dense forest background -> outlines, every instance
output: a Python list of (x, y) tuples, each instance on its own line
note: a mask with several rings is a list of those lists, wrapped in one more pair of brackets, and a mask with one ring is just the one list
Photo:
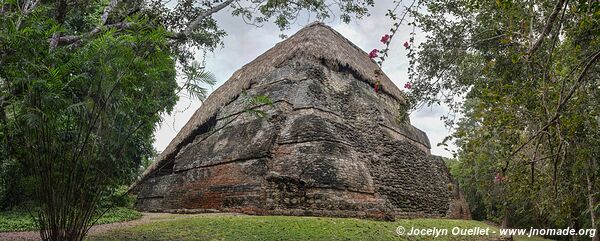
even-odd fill
[[(206, 86), (215, 83), (215, 77), (206, 71), (202, 59), (193, 58), (197, 52), (210, 52), (221, 45), (226, 35), (212, 15), (225, 9), (252, 25), (271, 23), (285, 30), (302, 13), (312, 13), (319, 19), (338, 18), (345, 22), (361, 19), (376, 2), (372, 0), (261, 0), (181, 0), (168, 4), (161, 1), (75, 0), (0, 0), (0, 209), (11, 209), (26, 204), (38, 208), (37, 216), (45, 240), (83, 239), (87, 228), (110, 206), (125, 195), (124, 190), (152, 160), (154, 132), (162, 114), (171, 112), (181, 92), (186, 92), (194, 98), (203, 99), (207, 93)], [(377, 60), (381, 63), (390, 58), (409, 58), (410, 86), (405, 89), (413, 110), (427, 105), (446, 104), (453, 112), (443, 117), (453, 134), (445, 141), (459, 148), (448, 164), (469, 201), (474, 219), (495, 221), (506, 227), (573, 228), (598, 228), (600, 173), (600, 2), (595, 0), (513, 1), (505, 0), (489, 1), (415, 0), (399, 2), (388, 12), (391, 41), (386, 41)], [(407, 25), (420, 30), (403, 45), (393, 37), (400, 25)], [(408, 56), (387, 56), (388, 48), (407, 48)], [(415, 43), (414, 36), (418, 32), (424, 36), (425, 42)]]
[(447, 141), (454, 141), (458, 148), (455, 161), (449, 162), (453, 173), (460, 182), (470, 204), (474, 218), (492, 220), (509, 227), (552, 227), (597, 228), (600, 160), (600, 67), (598, 63), (600, 56), (600, 3), (596, 1), (497, 1), (493, 2), (473, 1), (427, 1), (424, 5), (428, 11), (415, 14), (417, 25), (429, 35), (414, 58), (412, 94), (416, 101), (427, 103), (446, 103), (454, 109), (458, 118), (446, 117), (446, 123), (455, 129)]

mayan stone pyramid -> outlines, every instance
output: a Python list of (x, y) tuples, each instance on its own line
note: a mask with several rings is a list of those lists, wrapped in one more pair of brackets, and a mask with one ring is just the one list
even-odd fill
[[(398, 118), (405, 102), (404, 94), (384, 74), (378, 74), (378, 66), (367, 54), (331, 28), (315, 22), (274, 47), (234, 73), (232, 77), (211, 94), (138, 182), (131, 189), (138, 194), (136, 208), (143, 211), (180, 212), (235, 212), (264, 215), (299, 215), (376, 218), (413, 217), (435, 217), (468, 218), (468, 208), (442, 159), (430, 154), (430, 143), (425, 133)], [(252, 101), (258, 96), (267, 96), (273, 104)], [(380, 83), (379, 91), (374, 91), (375, 83)]]

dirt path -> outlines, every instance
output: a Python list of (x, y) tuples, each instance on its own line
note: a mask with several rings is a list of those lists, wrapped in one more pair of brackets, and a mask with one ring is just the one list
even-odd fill
[[(152, 222), (165, 221), (181, 218), (197, 216), (226, 215), (239, 215), (237, 214), (226, 214), (222, 213), (216, 214), (217, 213), (201, 214), (182, 214), (160, 213), (141, 213), (143, 214), (142, 218), (135, 220), (125, 222), (115, 223), (96, 225), (91, 228), (88, 234), (89, 235), (99, 234), (113, 229), (120, 228), (124, 228), (138, 225)], [(36, 241), (41, 240), (39, 236), (39, 232), (35, 231), (27, 231), (25, 232), (0, 232), (0, 240), (2, 241), (6, 240), (25, 241), (29, 241), (31, 240)]]

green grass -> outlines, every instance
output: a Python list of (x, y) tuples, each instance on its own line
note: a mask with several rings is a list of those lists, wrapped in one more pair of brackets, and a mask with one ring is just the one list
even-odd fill
[[(177, 218), (160, 220), (150, 223), (119, 229), (115, 229), (99, 235), (89, 237), (90, 240), (220, 240), (431, 240), (435, 238), (421, 236), (408, 239), (398, 236), (395, 231), (398, 226), (419, 228), (446, 228), (450, 230), (455, 227), (468, 228), (478, 227), (489, 228), (494, 231), (498, 231), (498, 229), (481, 222), (475, 221), (436, 219), (407, 219), (394, 222), (338, 218), (295, 217), (283, 216), (219, 216), (215, 215), (203, 216), (196, 215)], [(490, 236), (453, 236), (449, 235), (436, 238), (436, 240), (490, 240)], [(543, 240), (521, 238), (519, 240)]]
[[(4, 212), (0, 212), (0, 232), (25, 231), (32, 231), (37, 229), (37, 226), (33, 218), (29, 212), (25, 211), (8, 211)], [(98, 220), (98, 224), (103, 224), (108, 223), (125, 221), (137, 219), (141, 217), (141, 213), (137, 211), (131, 209), (119, 207), (112, 209), (104, 215)]]

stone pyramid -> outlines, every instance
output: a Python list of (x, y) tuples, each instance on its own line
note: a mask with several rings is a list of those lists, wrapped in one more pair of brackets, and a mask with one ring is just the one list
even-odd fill
[(231, 78), (209, 96), (189, 121), (131, 190), (137, 194), (136, 208), (143, 211), (180, 212), (236, 212), (261, 215), (298, 215), (379, 218), (410, 217), (436, 217), (469, 218), (468, 208), (442, 159), (430, 154), (430, 144), (426, 134), (401, 118), (405, 104), (405, 96), (364, 52), (333, 29), (320, 23), (315, 23), (306, 27), (235, 72)]

